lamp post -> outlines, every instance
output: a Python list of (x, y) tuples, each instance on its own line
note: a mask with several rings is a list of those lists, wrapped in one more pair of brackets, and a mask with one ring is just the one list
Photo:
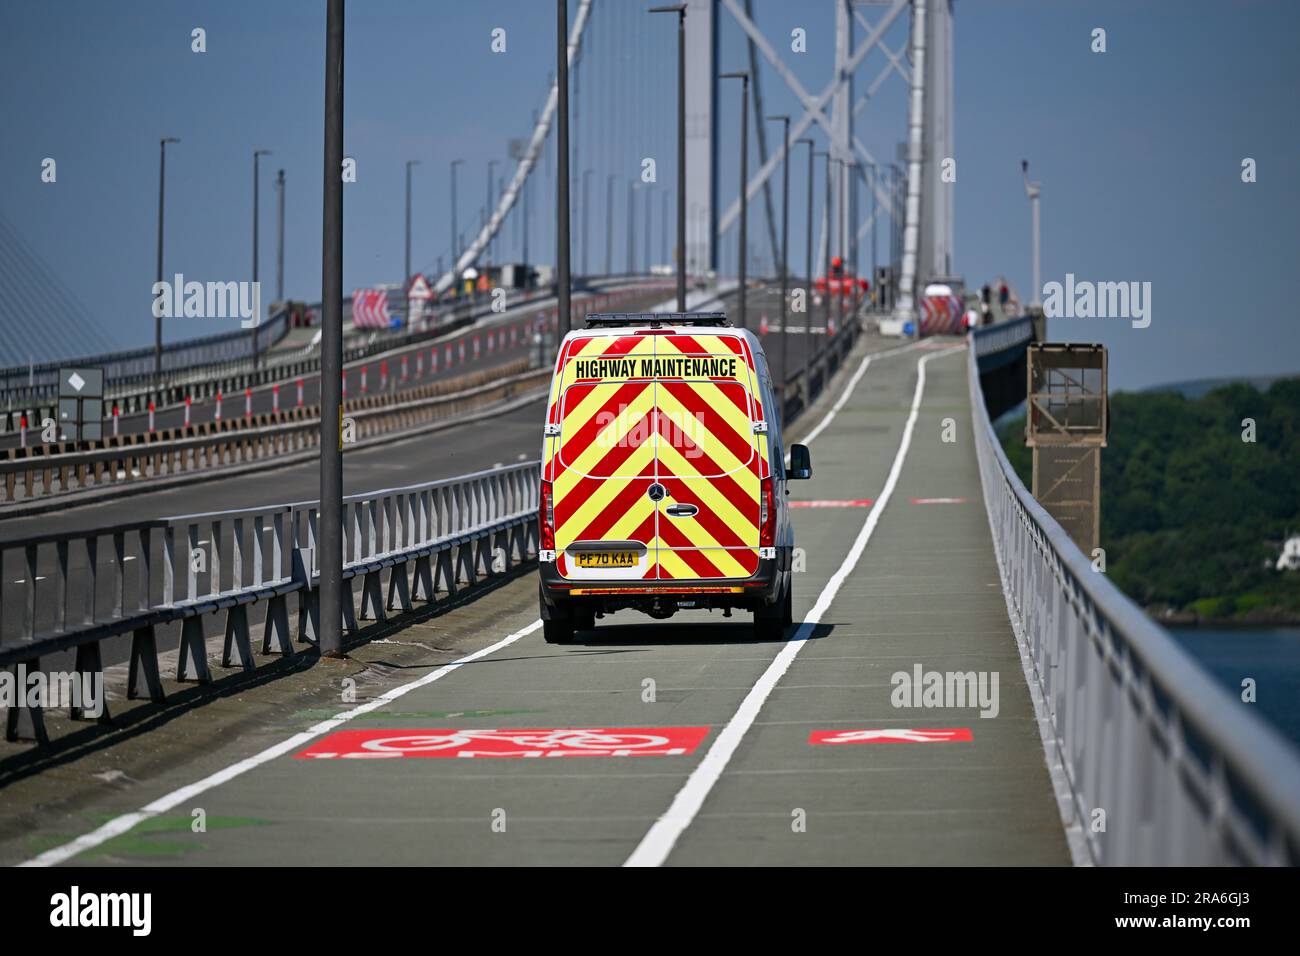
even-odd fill
[(1031, 201), (1032, 221), (1032, 262), (1033, 288), (1030, 306), (1041, 307), (1040, 242), (1040, 204), (1041, 182), (1031, 182), (1028, 177), (1028, 160), (1022, 160), (1022, 172), (1027, 197)]
[(343, 157), (344, 0), (327, 0), (323, 169), (322, 318), (321, 358), (320, 473), (319, 552), (315, 562), (319, 570), (319, 650), (323, 657), (341, 657), (341, 629), (343, 580), (342, 381), (342, 290), (343, 200), (341, 172)]
[[(259, 168), (259, 158), (264, 155), (271, 155), (271, 150), (257, 149), (253, 153), (254, 176), (253, 181), (253, 208), (252, 279), (255, 288), (259, 280), (259, 187), (260, 183)], [(257, 368), (259, 363), (258, 332), (261, 319), (260, 308), (260, 296), (258, 296), (258, 314), (253, 316), (252, 335), (252, 347), (253, 369)]]
[(788, 355), (787, 305), (788, 281), (789, 170), (789, 129), (790, 117), (784, 114), (765, 117), (769, 121), (783, 123), (783, 145), (782, 158), (783, 176), (781, 260), (779, 267), (781, 282), (781, 323), (782, 327), (781, 348), (781, 418), (784, 423), (784, 387), (789, 374)]
[[(811, 303), (813, 289), (812, 260), (813, 238), (814, 155), (814, 141), (810, 138), (800, 138), (796, 144), (805, 144), (808, 148), (808, 178), (807, 201), (806, 242), (805, 313), (804, 354), (804, 387), (808, 388), (811, 345), (810, 337), (812, 312)], [(809, 401), (809, 396), (805, 394), (805, 402)]]
[[(160, 165), (158, 221), (157, 266), (157, 280), (160, 284), (163, 280), (163, 254), (165, 183), (165, 167), (166, 145), (170, 143), (179, 143), (180, 139), (173, 137), (163, 137), (160, 141)], [(161, 376), (162, 334), (162, 319), (156, 310), (155, 322), (154, 376)]]
[(277, 192), (278, 205), (277, 228), (277, 258), (276, 301), (284, 302), (284, 236), (285, 214), (285, 169), (279, 169), (275, 185)]
[[(457, 220), (457, 200), (456, 167), (464, 163), (464, 159), (453, 159), (450, 163), (450, 185), (451, 213), (450, 217), (452, 270), (455, 274), (459, 257)], [(459, 276), (453, 276), (458, 280)]]
[(557, 108), (558, 118), (556, 143), (557, 163), (556, 269), (558, 321), (557, 326), (557, 342), (569, 331), (571, 322), (570, 295), (570, 163), (568, 65), (568, 0), (557, 0), (556, 50), (557, 60)]
[(582, 208), (581, 231), (581, 272), (583, 276), (589, 275), (589, 218), (590, 176), (594, 170), (584, 169), (582, 177), (582, 195), (581, 202)]
[(738, 232), (738, 325), (742, 328), (746, 328), (747, 238), (747, 182), (748, 178), (747, 159), (749, 92), (749, 73), (745, 71), (734, 71), (720, 74), (720, 78), (740, 79), (742, 84), (741, 132), (740, 137), (740, 171), (739, 175), (740, 209)]
[(611, 173), (607, 176), (605, 247), (605, 276), (612, 276), (612, 240), (614, 193), (614, 185), (617, 174)]
[(677, 274), (677, 311), (686, 312), (686, 238), (685, 219), (686, 215), (685, 100), (685, 29), (686, 3), (672, 5), (649, 8), (650, 13), (676, 13), (678, 17), (678, 131), (677, 154), (677, 238), (676, 260)]
[(403, 283), (409, 283), (411, 275), (411, 247), (412, 215), (412, 167), (420, 164), (420, 160), (414, 159), (405, 162), (405, 242)]
[[(497, 160), (489, 160), (487, 163), (487, 177), (486, 186), (487, 196), (485, 209), (487, 218), (490, 219), (492, 214), (493, 192), (493, 172), (495, 167), (500, 162)], [(495, 243), (495, 236), (489, 240), (487, 250), (488, 256), (488, 260), (492, 261), (492, 253)]]

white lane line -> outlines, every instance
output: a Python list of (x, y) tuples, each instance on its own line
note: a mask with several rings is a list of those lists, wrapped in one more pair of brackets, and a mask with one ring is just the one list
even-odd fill
[(310, 728), (243, 760), (237, 762), (194, 783), (176, 790), (148, 804), (140, 810), (118, 816), (95, 830), (61, 846), (46, 851), (20, 866), (49, 866), (56, 865), (129, 831), (138, 824), (178, 806), (200, 794), (225, 783), (269, 761), (293, 751), (319, 736), (333, 730), (351, 719), (371, 712), (419, 688), (435, 682), (466, 664), (491, 654), (512, 644), (541, 627), (540, 618), (493, 644), (448, 664), (416, 680), (392, 689), (376, 699), (314, 725)]
[(884, 485), (843, 562), (824, 587), (816, 602), (795, 633), (760, 677), (675, 797), (668, 809), (647, 832), (623, 866), (659, 866), (666, 860), (680, 836), (694, 819), (768, 697), (808, 639), (862, 555), (897, 484), (911, 441), (925, 386), (925, 366), (932, 359), (963, 348), (934, 352), (921, 358), (917, 366), (917, 383), (899, 447)]
[(831, 408), (818, 424), (802, 439), (802, 444), (810, 444), (830, 423), (848, 400), (856, 386), (865, 373), (873, 359), (902, 353), (917, 347), (920, 343), (914, 342), (906, 345), (866, 355), (841, 394)]

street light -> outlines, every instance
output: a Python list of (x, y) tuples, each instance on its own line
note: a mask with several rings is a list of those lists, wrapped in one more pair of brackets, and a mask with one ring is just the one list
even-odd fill
[[(813, 224), (814, 168), (813, 156), (815, 144), (811, 138), (801, 138), (795, 143), (808, 145), (808, 180), (806, 236), (805, 323), (804, 344), (804, 388), (808, 389), (811, 345), (810, 335), (812, 314), (811, 307), (813, 280), (812, 270)], [(805, 404), (811, 397), (805, 392)]]
[(450, 163), (451, 213), (450, 219), (451, 237), (451, 248), (452, 270), (455, 271), (459, 257), (457, 221), (457, 204), (456, 167), (464, 163), (464, 159), (453, 159)]
[(788, 264), (789, 175), (789, 129), (790, 117), (783, 114), (765, 117), (767, 121), (774, 122), (779, 121), (783, 123), (783, 147), (782, 156), (783, 178), (782, 217), (782, 237), (780, 270), (781, 286), (781, 323), (782, 327), (781, 340), (781, 419), (784, 423), (785, 383), (789, 374), (789, 366), (787, 362), (788, 347), (787, 320)]
[(557, 341), (570, 331), (571, 321), (570, 288), (570, 162), (568, 67), (568, 0), (557, 0), (556, 50), (557, 62), (557, 107), (558, 119), (556, 145), (557, 163), (556, 271), (558, 320), (557, 325)]
[(677, 238), (676, 260), (677, 272), (677, 311), (686, 312), (685, 219), (686, 215), (685, 98), (685, 31), (686, 3), (650, 8), (649, 13), (676, 13), (678, 17), (678, 131), (677, 154)]
[[(488, 160), (487, 165), (488, 172), (486, 185), (487, 189), (486, 214), (490, 219), (493, 200), (493, 173), (494, 167), (500, 162), (497, 160)], [(488, 242), (488, 258), (491, 262), (492, 254), (492, 248), (495, 241), (495, 236)]]
[(612, 276), (612, 237), (614, 194), (614, 185), (617, 174), (611, 173), (607, 175), (607, 190), (605, 243), (605, 276)]
[(738, 325), (742, 328), (746, 328), (747, 206), (747, 159), (749, 92), (749, 73), (745, 71), (736, 71), (719, 74), (719, 78), (742, 79), (742, 92), (739, 187), (740, 191), (740, 208), (738, 244)]
[(405, 162), (405, 243), (404, 270), (404, 283), (410, 284), (411, 268), (412, 194), (412, 184), (411, 171), (413, 166), (421, 164), (419, 159), (413, 159)]
[(592, 169), (584, 169), (582, 176), (582, 196), (581, 200), (582, 208), (581, 235), (581, 268), (583, 277), (589, 275), (589, 215), (590, 177), (593, 171)]
[(1032, 218), (1032, 260), (1033, 288), (1031, 306), (1041, 307), (1040, 242), (1040, 202), (1041, 182), (1031, 182), (1028, 177), (1028, 160), (1022, 160), (1022, 172), (1026, 194), (1031, 202)]
[(277, 230), (277, 245), (276, 302), (284, 302), (284, 240), (285, 210), (285, 170), (281, 168), (278, 172), (275, 187), (277, 191), (278, 203)]
[[(168, 143), (180, 143), (180, 138), (165, 137), (160, 140), (160, 162), (157, 261), (157, 280), (160, 284), (163, 280), (163, 254), (165, 179), (165, 148)], [(155, 335), (154, 368), (155, 376), (161, 376), (162, 334), (162, 318), (156, 309), (155, 314)]]
[[(259, 158), (264, 155), (271, 155), (271, 150), (257, 149), (253, 151), (254, 174), (253, 211), (253, 240), (252, 251), (253, 259), (252, 280), (256, 288), (259, 278), (259, 171)], [(252, 337), (253, 369), (257, 368), (259, 363), (258, 340), (258, 331), (261, 319), (259, 295), (259, 314), (253, 316)]]

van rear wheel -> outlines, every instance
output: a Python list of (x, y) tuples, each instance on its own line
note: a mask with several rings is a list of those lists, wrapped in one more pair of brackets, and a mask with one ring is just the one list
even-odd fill
[(539, 586), (539, 613), (542, 620), (544, 640), (550, 644), (568, 644), (573, 642), (575, 627), (574, 615), (569, 605), (561, 602), (554, 605), (547, 604)]
[(757, 640), (773, 641), (782, 639), (791, 616), (791, 587), (787, 584), (782, 598), (770, 605), (762, 605), (754, 611), (754, 630)]

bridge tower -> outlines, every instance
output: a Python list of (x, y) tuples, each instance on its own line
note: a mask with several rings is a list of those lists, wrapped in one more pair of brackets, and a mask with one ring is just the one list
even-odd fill
[(687, 193), (685, 274), (692, 276), (717, 268), (717, 242), (718, 220), (716, 198), (718, 194), (718, 166), (717, 51), (718, 47), (717, 0), (686, 0), (686, 171), (685, 180)]

